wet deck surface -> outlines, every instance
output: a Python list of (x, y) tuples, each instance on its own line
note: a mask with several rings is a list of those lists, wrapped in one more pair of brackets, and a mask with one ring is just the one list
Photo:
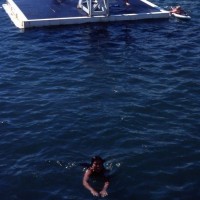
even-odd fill
[[(76, 17), (87, 16), (87, 14), (83, 11), (81, 9), (77, 9), (78, 0), (13, 0), (20, 9), (29, 20), (34, 19), (42, 19), (55, 18), (59, 18)], [(130, 0), (128, 1), (132, 4), (130, 6), (126, 6), (124, 2), (124, 0), (110, 0), (110, 5), (109, 7), (110, 11), (110, 15), (124, 14), (135, 13), (145, 13), (149, 12), (158, 11), (156, 8), (152, 8), (152, 7), (139, 0)]]

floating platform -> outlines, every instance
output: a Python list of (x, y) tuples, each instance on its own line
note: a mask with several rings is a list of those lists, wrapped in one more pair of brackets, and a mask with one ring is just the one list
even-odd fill
[(58, 0), (7, 0), (3, 7), (15, 25), (19, 28), (26, 29), (24, 28), (39, 27), (48, 26), (63, 25), (104, 22), (123, 21), (135, 20), (152, 19), (156, 19), (169, 18), (169, 12), (146, 0), (129, 0), (130, 5), (126, 5), (124, 0), (78, 0)]

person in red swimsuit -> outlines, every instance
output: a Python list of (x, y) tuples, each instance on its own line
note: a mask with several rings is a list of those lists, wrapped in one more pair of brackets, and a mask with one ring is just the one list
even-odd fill
[[(109, 186), (110, 182), (108, 178), (105, 174), (106, 170), (103, 165), (104, 161), (100, 156), (96, 156), (92, 158), (91, 163), (91, 164), (85, 172), (83, 178), (83, 186), (90, 191), (93, 196), (99, 196), (104, 197), (108, 195), (107, 190)], [(99, 191), (93, 188), (89, 182), (89, 179), (92, 177), (101, 177), (104, 183), (102, 189)]]

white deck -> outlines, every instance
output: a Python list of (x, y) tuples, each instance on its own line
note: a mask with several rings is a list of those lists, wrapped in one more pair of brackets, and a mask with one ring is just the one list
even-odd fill
[[(15, 2), (15, 0), (7, 0), (3, 7), (13, 22), (17, 27), (22, 29), (27, 28), (35, 27), (52, 26), (61, 25), (78, 24), (100, 22), (127, 21), (132, 20), (157, 19), (169, 18), (169, 12), (157, 6), (146, 0), (135, 0), (137, 1), (132, 0), (131, 5), (133, 7), (123, 9), (115, 8), (114, 6), (109, 8), (109, 16), (102, 15), (98, 16), (89, 16), (85, 13), (80, 11), (76, 6), (78, 2), (72, 2), (69, 5), (67, 1), (62, 4), (55, 5), (53, 10), (50, 5), (45, 7), (37, 10), (36, 4), (34, 8), (34, 2), (29, 4), (28, 0), (19, 0)], [(29, 12), (33, 12), (33, 14), (29, 16)], [(67, 8), (71, 11), (66, 12)], [(44, 17), (41, 17), (43, 13), (44, 13)], [(34, 11), (35, 8), (38, 12)], [(60, 10), (64, 8), (66, 10)], [(64, 13), (62, 15), (59, 13)], [(118, 5), (121, 6), (122, 4)]]

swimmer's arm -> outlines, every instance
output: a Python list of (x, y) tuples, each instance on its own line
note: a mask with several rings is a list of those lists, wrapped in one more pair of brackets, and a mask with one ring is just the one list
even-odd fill
[(104, 197), (108, 195), (107, 190), (109, 186), (110, 183), (109, 180), (106, 180), (102, 189), (100, 192), (101, 197)]
[(83, 180), (83, 186), (90, 191), (93, 195), (94, 196), (99, 196), (98, 192), (96, 190), (95, 191), (93, 187), (92, 189), (92, 187), (88, 182), (89, 178), (91, 174), (91, 171), (89, 170), (87, 170), (84, 175)]
[(106, 181), (104, 184), (103, 189), (102, 190), (106, 191), (108, 188), (110, 183), (108, 182), (110, 181)]

